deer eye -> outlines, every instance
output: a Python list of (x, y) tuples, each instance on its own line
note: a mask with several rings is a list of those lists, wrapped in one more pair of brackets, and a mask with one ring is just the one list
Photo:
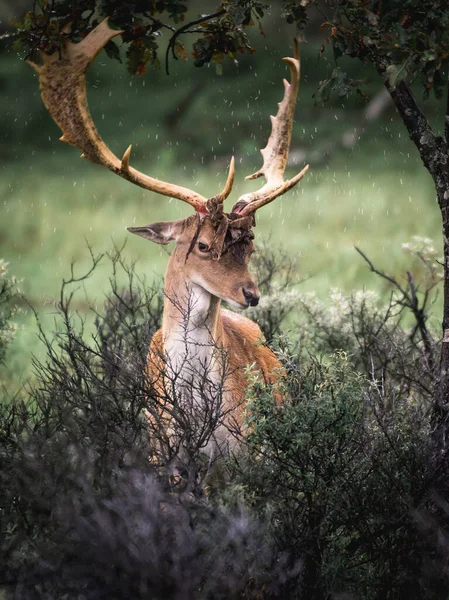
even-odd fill
[(207, 244), (200, 242), (198, 244), (198, 249), (202, 252), (204, 253), (209, 251), (209, 248)]

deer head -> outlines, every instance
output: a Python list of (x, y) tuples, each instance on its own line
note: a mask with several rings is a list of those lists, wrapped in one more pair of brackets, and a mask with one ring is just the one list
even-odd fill
[[(253, 251), (253, 234), (250, 228), (229, 228), (225, 215), (217, 226), (207, 214), (204, 218), (194, 215), (183, 220), (168, 222), (156, 223), (142, 227), (127, 227), (129, 231), (159, 244), (177, 243), (167, 270), (165, 287), (170, 296), (178, 290), (169, 288), (179, 286), (179, 278), (172, 275), (182, 272), (184, 283), (196, 285), (213, 295), (226, 301), (235, 308), (244, 308), (258, 305), (259, 293), (255, 283), (248, 270), (249, 259)], [(219, 242), (217, 251), (217, 232), (220, 233), (220, 227), (224, 228), (224, 237)]]
[(262, 149), (263, 167), (246, 179), (254, 179), (264, 175), (266, 182), (258, 191), (242, 195), (229, 213), (224, 212), (224, 201), (231, 192), (234, 179), (234, 158), (231, 159), (227, 181), (222, 192), (208, 199), (189, 189), (147, 176), (130, 166), (131, 145), (120, 159), (114, 155), (99, 136), (87, 106), (85, 76), (88, 67), (107, 42), (122, 32), (110, 29), (106, 18), (79, 43), (65, 42), (61, 51), (49, 56), (43, 55), (43, 66), (32, 64), (39, 74), (41, 93), (45, 106), (64, 133), (60, 140), (73, 145), (82, 151), (82, 157), (106, 167), (118, 175), (141, 187), (189, 203), (195, 211), (194, 215), (179, 221), (152, 224), (142, 227), (128, 227), (129, 231), (156, 243), (165, 244), (177, 242), (171, 261), (172, 268), (182, 270), (185, 280), (201, 287), (212, 295), (225, 300), (235, 307), (243, 308), (258, 304), (259, 294), (256, 285), (248, 271), (248, 264), (253, 248), (252, 242), (256, 211), (296, 185), (306, 173), (308, 166), (290, 180), (284, 181), (284, 173), (287, 162), (295, 107), (299, 83), (300, 68), (298, 48), (295, 40), (295, 57), (282, 59), (290, 66), (291, 82), (284, 80), (285, 92), (276, 117), (271, 116), (272, 130), (266, 147)]

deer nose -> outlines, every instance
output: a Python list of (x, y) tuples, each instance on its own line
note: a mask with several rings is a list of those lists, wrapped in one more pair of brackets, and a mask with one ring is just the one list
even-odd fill
[(251, 291), (247, 290), (244, 288), (242, 288), (243, 293), (244, 297), (247, 302), (249, 306), (257, 306), (259, 302), (260, 297), (258, 294)]

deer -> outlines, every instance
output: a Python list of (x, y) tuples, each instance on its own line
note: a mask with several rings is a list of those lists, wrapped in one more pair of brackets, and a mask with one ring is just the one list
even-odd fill
[[(99, 135), (88, 108), (85, 75), (89, 66), (104, 46), (122, 31), (111, 29), (106, 18), (80, 42), (75, 43), (65, 40), (60, 50), (50, 55), (42, 55), (42, 65), (31, 63), (38, 74), (42, 99), (50, 115), (63, 132), (60, 140), (81, 149), (81, 157), (106, 168), (128, 181), (145, 189), (189, 204), (195, 212), (185, 219), (126, 228), (130, 232), (157, 244), (166, 245), (175, 242), (175, 247), (169, 260), (164, 283), (164, 307), (162, 327), (152, 336), (147, 365), (149, 380), (163, 388), (168, 363), (178, 382), (191, 383), (196, 367), (208, 368), (211, 380), (224, 385), (220, 399), (219, 416), (212, 436), (214, 448), (230, 448), (237, 431), (244, 431), (245, 390), (248, 385), (248, 368), (265, 382), (274, 382), (279, 374), (280, 364), (274, 352), (264, 344), (261, 330), (253, 321), (238, 313), (222, 308), (223, 300), (235, 310), (257, 306), (260, 298), (259, 290), (248, 268), (254, 245), (255, 212), (294, 187), (306, 175), (308, 164), (292, 178), (285, 180), (284, 174), (287, 163), (300, 76), (299, 50), (296, 39), (294, 57), (282, 58), (290, 70), (290, 81), (284, 80), (284, 96), (278, 107), (277, 116), (271, 116), (271, 132), (266, 146), (261, 150), (263, 166), (245, 179), (251, 180), (264, 176), (265, 182), (258, 190), (243, 194), (228, 213), (224, 209), (224, 202), (231, 192), (235, 173), (235, 162), (232, 156), (224, 189), (215, 196), (205, 197), (192, 190), (148, 176), (130, 166), (131, 144), (120, 159), (114, 155)], [(163, 423), (170, 429), (171, 415), (166, 407)], [(205, 439), (203, 445), (210, 447), (211, 439)]]

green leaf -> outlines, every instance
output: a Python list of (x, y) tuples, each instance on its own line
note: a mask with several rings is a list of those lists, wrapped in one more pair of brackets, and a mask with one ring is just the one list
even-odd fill
[(25, 48), (25, 44), (24, 40), (18, 38), (13, 42), (12, 46), (13, 50), (19, 54), (23, 52)]
[(22, 20), (21, 29), (24, 31), (28, 31), (32, 28), (33, 24), (33, 22), (31, 12), (27, 11), (24, 15)]
[(176, 57), (181, 60), (186, 61), (188, 60), (188, 52), (183, 43), (176, 39), (174, 51), (175, 50)]
[(131, 74), (135, 74), (142, 70), (142, 65), (145, 64), (145, 54), (147, 50), (143, 44), (138, 42), (133, 42), (129, 47), (126, 53), (128, 70)]
[(247, 16), (247, 9), (244, 8), (240, 6), (235, 6), (237, 7), (233, 8), (230, 14), (232, 20), (235, 25), (241, 25), (245, 20)]
[(343, 97), (348, 96), (351, 91), (356, 90), (360, 92), (359, 87), (363, 82), (363, 80), (357, 80), (349, 78), (347, 74), (338, 67), (332, 71), (331, 76), (327, 79), (321, 81), (317, 90), (313, 96), (316, 103), (325, 103), (330, 99), (332, 92), (336, 92), (339, 97)]
[(333, 53), (335, 61), (337, 61), (340, 57), (344, 55), (345, 51), (345, 47), (341, 42), (340, 40), (336, 39), (333, 44)]
[(118, 46), (115, 42), (111, 40), (105, 45), (104, 49), (106, 53), (109, 58), (117, 60), (121, 63), (122, 62), (120, 54), (120, 50)]

